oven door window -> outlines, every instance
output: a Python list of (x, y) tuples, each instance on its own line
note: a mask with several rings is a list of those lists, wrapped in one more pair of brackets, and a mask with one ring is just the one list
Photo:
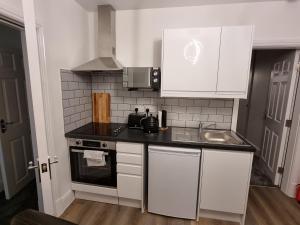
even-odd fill
[(70, 153), (71, 163), (71, 167), (72, 181), (98, 185), (112, 187), (116, 187), (117, 184), (116, 179), (116, 152), (111, 150), (104, 151), (109, 154), (105, 155), (106, 166), (89, 166), (86, 159), (82, 156), (84, 156), (83, 150), (76, 149), (72, 148)]

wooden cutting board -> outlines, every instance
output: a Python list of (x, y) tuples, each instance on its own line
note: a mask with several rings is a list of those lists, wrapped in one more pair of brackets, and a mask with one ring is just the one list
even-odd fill
[(109, 93), (93, 93), (93, 122), (102, 123), (110, 123), (111, 121), (110, 109), (111, 103), (111, 98)]

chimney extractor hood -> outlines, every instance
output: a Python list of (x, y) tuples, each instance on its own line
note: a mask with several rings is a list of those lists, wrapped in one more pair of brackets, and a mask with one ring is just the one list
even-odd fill
[(72, 71), (112, 71), (116, 71), (124, 69), (120, 63), (119, 63), (115, 56), (115, 48), (116, 44), (115, 35), (115, 11), (111, 5), (99, 5), (98, 8), (98, 53), (99, 57), (72, 69)]

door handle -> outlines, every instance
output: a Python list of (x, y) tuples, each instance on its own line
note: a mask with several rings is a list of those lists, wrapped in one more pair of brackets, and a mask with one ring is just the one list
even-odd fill
[(53, 161), (51, 161), (51, 157), (48, 157), (49, 169), (50, 180), (51, 178), (52, 180), (52, 175), (51, 166), (52, 164), (56, 164), (60, 161), (58, 161), (58, 157), (57, 156), (53, 156)]
[(7, 125), (11, 125), (15, 123), (15, 122), (10, 121), (12, 122), (6, 122), (3, 118), (2, 120), (1, 118), (0, 123), (1, 132), (4, 133), (7, 131)]
[(50, 165), (53, 164), (55, 164), (59, 162), (58, 159), (58, 157), (57, 156), (53, 156), (53, 161), (51, 161), (51, 157), (50, 156), (48, 161)]
[(28, 164), (28, 170), (38, 169), (38, 165), (34, 165), (32, 161), (31, 160)]

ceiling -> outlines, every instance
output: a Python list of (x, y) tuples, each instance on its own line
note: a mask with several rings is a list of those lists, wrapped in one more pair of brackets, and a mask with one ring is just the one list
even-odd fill
[[(110, 4), (117, 10), (140, 9), (153, 8), (178, 7), (189, 6), (207, 5), (216, 4), (236, 3), (247, 2), (251, 2), (274, 1), (285, 1), (283, 0), (74, 0), (77, 1), (83, 7), (89, 11), (95, 11), (97, 5)], [(292, 0), (285, 0), (288, 1), (294, 1)]]

